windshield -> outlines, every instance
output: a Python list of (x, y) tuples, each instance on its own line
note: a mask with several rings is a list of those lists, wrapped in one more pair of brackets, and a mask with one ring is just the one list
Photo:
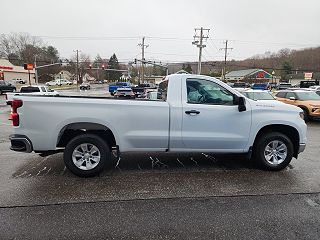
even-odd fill
[(268, 85), (266, 84), (254, 84), (254, 87), (266, 87)]
[(273, 96), (270, 93), (266, 92), (243, 92), (244, 95), (249, 98), (253, 100), (275, 100)]
[(296, 92), (296, 96), (297, 95), (299, 100), (320, 100), (320, 96), (318, 95), (314, 92)]

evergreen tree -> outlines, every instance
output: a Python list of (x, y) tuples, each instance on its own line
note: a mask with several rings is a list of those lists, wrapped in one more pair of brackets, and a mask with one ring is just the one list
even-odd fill
[(188, 72), (188, 73), (192, 73), (192, 68), (190, 64), (188, 64), (186, 68), (184, 70)]
[(97, 79), (95, 80), (100, 80), (105, 78), (105, 71), (103, 70), (101, 70), (103, 64), (103, 60), (99, 54), (95, 57), (95, 59), (92, 66), (94, 68), (99, 68), (99, 70), (93, 70), (89, 73), (92, 75)]
[[(113, 54), (110, 58), (108, 64), (108, 69), (120, 69), (120, 66), (118, 60), (116, 56), (116, 54)], [(108, 71), (108, 80), (119, 80), (122, 75), (122, 73), (118, 71)]]
[(185, 70), (186, 72), (186, 67), (184, 63), (183, 62), (182, 69), (183, 70)]
[(292, 70), (293, 68), (290, 62), (286, 61), (284, 63), (283, 61), (282, 67), (283, 71), (282, 69), (281, 75), (282, 79), (287, 79), (287, 75), (292, 73)]

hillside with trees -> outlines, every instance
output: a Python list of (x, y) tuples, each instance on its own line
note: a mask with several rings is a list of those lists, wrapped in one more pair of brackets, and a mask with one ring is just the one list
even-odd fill
[[(261, 68), (265, 70), (270, 72), (275, 71), (276, 75), (286, 78), (288, 74), (294, 73), (305, 72), (320, 72), (320, 46), (315, 48), (309, 48), (297, 50), (286, 49), (282, 49), (275, 53), (267, 52), (263, 54), (256, 55), (247, 59), (243, 60), (231, 60), (227, 61), (227, 71), (229, 72), (235, 70), (254, 68)], [(209, 61), (205, 62), (202, 62), (202, 73), (208, 75), (217, 77), (221, 76), (221, 70), (223, 69), (224, 63), (223, 61)], [(177, 63), (169, 65), (169, 69), (171, 73), (183, 69), (185, 70), (188, 65), (188, 72), (196, 73), (197, 69), (197, 62), (190, 62), (186, 63)]]

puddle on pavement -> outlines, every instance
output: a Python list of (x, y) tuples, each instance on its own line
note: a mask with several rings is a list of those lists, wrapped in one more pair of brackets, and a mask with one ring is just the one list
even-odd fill
[[(106, 170), (99, 176), (104, 176), (121, 172), (149, 172), (158, 171), (162, 172), (169, 171), (205, 171), (206, 169), (223, 170), (239, 170), (255, 168), (254, 164), (243, 157), (237, 156), (215, 156), (211, 154), (201, 153), (203, 154), (157, 154), (153, 155), (147, 154), (138, 154), (123, 154), (120, 160), (113, 157), (111, 162), (107, 165)], [(17, 171), (13, 174), (13, 178), (35, 177), (44, 176), (73, 176), (71, 172), (65, 168), (63, 160), (63, 155), (61, 153), (45, 157), (35, 156), (26, 163), (19, 167)]]

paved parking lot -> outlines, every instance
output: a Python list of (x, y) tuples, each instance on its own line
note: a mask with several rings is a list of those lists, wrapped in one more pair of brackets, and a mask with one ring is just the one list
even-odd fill
[(294, 159), (288, 168), (280, 172), (267, 172), (256, 169), (253, 163), (237, 156), (218, 156), (210, 154), (157, 154), (153, 155), (143, 154), (124, 154), (118, 163), (115, 158), (98, 178), (83, 179), (72, 175), (64, 166), (61, 154), (44, 157), (34, 154), (17, 153), (10, 151), (8, 137), (12, 130), (8, 117), (10, 111), (1, 95), (0, 103), (0, 239), (38, 239), (55, 238), (78, 239), (82, 238), (109, 239), (237, 239), (241, 238), (260, 239), (320, 239), (320, 122), (315, 121), (308, 123), (308, 144), (305, 152), (299, 156), (298, 160)]

